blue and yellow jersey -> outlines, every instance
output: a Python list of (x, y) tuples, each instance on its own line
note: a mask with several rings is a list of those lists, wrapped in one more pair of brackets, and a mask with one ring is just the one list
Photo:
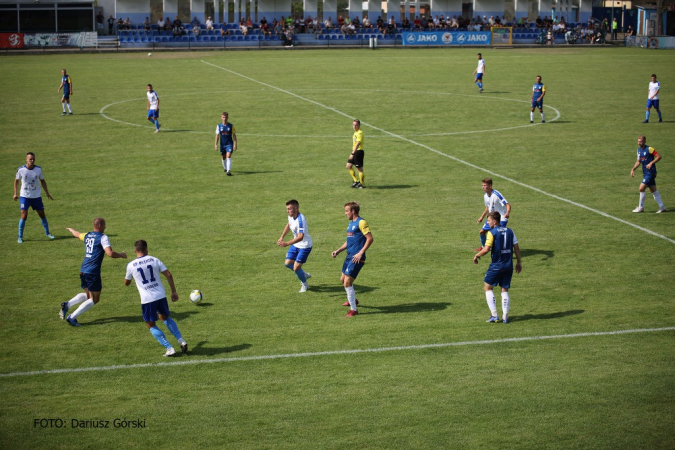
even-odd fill
[(637, 153), (637, 158), (642, 165), (643, 173), (645, 176), (650, 175), (656, 175), (657, 172), (655, 163), (649, 170), (646, 166), (653, 161), (658, 155), (657, 151), (652, 147), (645, 147), (644, 149), (638, 146)]
[(101, 267), (105, 254), (105, 248), (110, 247), (109, 239), (107, 235), (97, 231), (93, 231), (86, 233), (82, 233), (79, 235), (79, 239), (85, 242), (85, 256), (80, 271), (83, 273), (100, 275)]
[(511, 229), (504, 227), (494, 227), (487, 233), (485, 245), (491, 248), (491, 255), (492, 261), (489, 269), (500, 270), (513, 270), (513, 246), (518, 243), (515, 234)]
[(70, 76), (67, 74), (62, 77), (63, 89), (64, 94), (69, 93), (70, 93), (70, 89), (72, 81), (71, 80)]
[[(350, 221), (347, 230), (347, 258), (350, 259), (363, 248), (366, 242), (366, 235), (370, 233), (369, 227), (366, 221), (363, 218), (359, 217), (354, 221)], [(365, 251), (361, 259), (365, 262), (366, 256)]]
[(353, 137), (353, 143), (354, 147), (358, 142), (359, 146), (355, 149), (358, 150), (364, 150), (364, 136), (363, 132), (360, 128), (359, 130), (354, 132)]
[(533, 98), (534, 100), (538, 100), (546, 91), (545, 85), (542, 83), (535, 83), (533, 86)]
[(236, 134), (236, 131), (233, 124), (229, 123), (227, 125), (223, 125), (222, 123), (217, 125), (216, 134), (219, 134), (220, 138), (220, 144), (221, 148), (228, 146), (233, 146), (233, 135)]

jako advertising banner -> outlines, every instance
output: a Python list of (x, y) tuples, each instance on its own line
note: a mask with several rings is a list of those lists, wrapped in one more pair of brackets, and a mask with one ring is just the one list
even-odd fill
[(473, 45), (491, 45), (491, 32), (403, 32), (403, 45), (428, 46), (450, 46)]

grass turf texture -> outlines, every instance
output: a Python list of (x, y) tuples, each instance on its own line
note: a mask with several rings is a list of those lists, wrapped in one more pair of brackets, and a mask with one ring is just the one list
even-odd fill
[[(675, 138), (671, 89), (675, 63), (670, 53), (628, 49), (571, 49), (483, 50), (487, 66), (484, 95), (473, 84), (475, 49), (193, 53), (29, 56), (3, 58), (1, 168), (8, 187), (27, 150), (35, 152), (55, 201), (43, 200), (55, 242), (46, 240), (36, 214), (30, 211), (22, 246), (15, 243), (19, 206), (6, 194), (0, 218), (4, 238), (0, 244), (2, 373), (168, 362), (141, 320), (137, 289), (122, 285), (127, 260), (104, 260), (102, 302), (79, 318), (84, 327), (73, 329), (57, 318), (58, 304), (78, 293), (82, 246), (64, 227), (90, 231), (92, 217), (105, 216), (113, 249), (132, 253), (134, 240), (143, 238), (174, 274), (181, 299), (170, 308), (192, 351), (175, 361), (373, 348), (673, 326), (674, 243), (495, 176), (495, 185), (514, 206), (511, 221), (522, 247), (524, 272), (513, 277), (510, 325), (490, 325), (481, 282), (489, 259), (471, 265), (482, 209), (481, 179), (490, 174), (426, 149), (416, 143), (675, 239), (674, 213), (655, 215), (656, 204), (648, 194), (645, 214), (633, 214), (640, 178), (629, 178), (640, 133), (662, 154), (657, 183), (667, 207), (675, 209)], [(160, 441), (165, 447), (264, 448), (672, 448), (674, 415), (673, 331), (362, 354), (127, 369), (0, 378), (0, 442), (10, 448), (137, 447)], [(346, 294), (338, 282), (342, 259), (332, 260), (329, 253), (345, 240), (343, 203), (358, 199), (376, 239), (356, 285), (361, 315), (344, 320)], [(299, 282), (283, 264), (285, 250), (275, 245), (286, 221), (284, 202), (298, 198), (315, 244), (306, 268), (312, 275), (310, 292), (298, 295)], [(366, 190), (354, 191), (344, 166), (351, 144), (351, 117), (361, 118), (366, 138)], [(239, 149), (233, 156), (233, 178), (224, 176), (219, 154), (213, 150), (214, 129), (225, 109), (238, 130)], [(649, 74), (656, 72), (661, 82), (664, 123), (642, 124)], [(548, 124), (528, 127), (531, 86), (538, 74), (547, 86), (547, 116)], [(72, 429), (70, 420), (108, 420), (144, 418), (145, 429)], [(61, 117), (56, 91), (62, 66), (72, 75), (74, 116)], [(152, 83), (160, 96), (162, 132), (157, 136), (145, 118), (145, 84)], [(61, 417), (68, 429), (35, 429), (33, 420)], [(198, 288), (206, 295), (201, 306), (189, 303), (189, 291)], [(344, 115), (271, 88), (275, 86), (338, 111)]]

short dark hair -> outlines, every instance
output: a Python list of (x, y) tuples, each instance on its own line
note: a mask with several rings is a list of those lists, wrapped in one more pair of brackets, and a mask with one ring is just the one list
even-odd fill
[(150, 84), (146, 85), (152, 89), (153, 88), (152, 84)]
[(292, 199), (286, 202), (286, 206), (292, 205), (298, 207), (299, 207), (299, 202), (297, 201), (298, 200)]
[(26, 156), (33, 155), (31, 156), (35, 157), (35, 154), (32, 152), (28, 152), (27, 151)]
[(360, 125), (360, 123), (361, 123), (359, 119), (355, 119), (354, 118), (353, 123), (356, 123)]
[(352, 202), (349, 202), (344, 205), (345, 207), (349, 207), (349, 209), (353, 211), (358, 215), (360, 211), (360, 204), (357, 202)]
[(146, 241), (141, 239), (142, 240), (137, 240), (134, 245), (135, 251), (138, 252), (147, 252), (147, 243)]
[(500, 223), (501, 219), (501, 214), (497, 211), (493, 211), (488, 214), (488, 217), (492, 218), (495, 222)]
[(477, 55), (482, 57), (482, 55), (483, 54), (479, 53)]
[(486, 178), (482, 180), (482, 183), (488, 184), (488, 185), (492, 186), (493, 182), (494, 181), (490, 178)]
[(229, 116), (228, 112), (224, 112), (220, 115), (225, 115)]
[(652, 74), (651, 77), (655, 77), (656, 78), (657, 77), (656, 74)]

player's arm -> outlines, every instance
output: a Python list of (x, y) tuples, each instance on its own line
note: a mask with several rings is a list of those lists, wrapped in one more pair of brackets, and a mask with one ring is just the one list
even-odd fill
[(233, 152), (237, 150), (237, 139), (236, 132), (233, 126), (232, 132), (233, 148)]
[(361, 259), (366, 250), (372, 245), (373, 241), (373, 237), (371, 232), (369, 232), (364, 236), (366, 237), (366, 241), (363, 247), (352, 259), (353, 263), (357, 263), (361, 262)]
[(656, 90), (654, 94), (654, 96), (653, 94), (650, 98), (649, 96), (649, 99), (654, 99), (658, 94), (660, 90), (660, 88)]
[(104, 248), (106, 255), (114, 259), (121, 258), (126, 259), (128, 255), (124, 252), (119, 252), (119, 253), (112, 250), (112, 248), (108, 246)]
[(18, 188), (20, 180), (18, 178), (14, 180), (14, 185), (13, 183), (14, 189), (13, 200), (15, 200), (15, 202), (18, 198), (17, 191), (18, 193)]
[(57, 93), (59, 93), (63, 87), (64, 84), (63, 81), (62, 81), (57, 91)]
[(516, 257), (517, 261), (515, 269), (516, 273), (520, 273), (522, 270), (521, 259), (521, 255), (519, 247), (519, 244), (515, 243), (513, 247)]
[(506, 206), (507, 210), (505, 215), (503, 216), (507, 219), (509, 218), (511, 210), (511, 205), (510, 203), (506, 203)]
[(478, 264), (478, 260), (483, 256), (489, 252), (491, 247), (492, 247), (494, 241), (494, 237), (492, 233), (488, 232), (486, 235), (486, 242), (483, 248), (478, 252), (474, 255), (473, 262), (474, 264)]
[(639, 157), (635, 163), (630, 173), (631, 177), (634, 177), (635, 170), (639, 167), (640, 163)]
[(169, 270), (168, 269), (166, 270), (161, 272), (166, 278), (170, 286), (172, 294), (171, 293), (171, 298), (173, 302), (175, 302), (179, 300), (179, 296), (178, 296), (173, 277)]
[(333, 254), (331, 254), (333, 258), (337, 257), (338, 254), (345, 250), (347, 246), (347, 242), (345, 241), (343, 245), (336, 250), (331, 253)]
[(646, 165), (646, 166), (647, 169), (651, 169), (655, 163), (656, 165), (656, 163), (661, 160), (661, 155), (655, 150), (652, 149), (654, 148), (650, 148), (650, 153), (652, 153), (654, 157), (653, 161)]
[(214, 147), (217, 152), (218, 149), (218, 145), (220, 137), (219, 129), (217, 127), (216, 132)]
[(72, 81), (69, 76), (68, 82), (69, 88), (69, 94), (72, 95), (73, 95), (73, 89), (72, 85), (73, 87)]
[(43, 178), (41, 181), (40, 179), (41, 185), (42, 187), (45, 192), (46, 196), (50, 199), (53, 200), (53, 197), (49, 194), (46, 181)]
[(489, 210), (487, 206), (486, 206), (484, 211), (481, 215), (477, 221), (477, 223), (481, 223), (484, 219), (487, 214), (488, 214)]
[(73, 236), (83, 241), (84, 239), (85, 233), (81, 233), (71, 228), (66, 228)]
[(290, 229), (290, 226), (287, 222), (286, 226), (285, 226), (281, 236), (278, 240), (277, 243), (277, 245), (282, 247), (285, 246), (283, 241), (286, 235)]
[(545, 96), (546, 92), (545, 86), (542, 86), (542, 92), (540, 98), (539, 96), (539, 101), (543, 100), (544, 96)]

